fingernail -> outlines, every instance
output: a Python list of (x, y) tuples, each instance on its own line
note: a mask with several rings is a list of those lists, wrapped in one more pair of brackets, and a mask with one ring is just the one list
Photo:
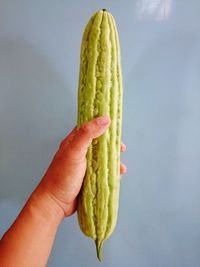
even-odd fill
[(102, 126), (106, 125), (110, 122), (110, 118), (106, 115), (103, 115), (105, 116), (102, 116), (96, 119), (98, 125)]

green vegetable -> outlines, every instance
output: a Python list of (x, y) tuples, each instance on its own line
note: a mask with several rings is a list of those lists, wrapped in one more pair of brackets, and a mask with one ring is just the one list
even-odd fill
[(93, 15), (86, 26), (82, 40), (80, 60), (79, 86), (78, 89), (78, 120), (77, 122), (78, 128), (84, 123), (96, 117), (108, 114), (111, 119), (111, 123), (109, 127), (103, 135), (93, 140), (87, 152), (87, 168), (82, 187), (78, 199), (78, 219), (80, 227), (85, 234), (95, 240), (98, 258), (101, 262), (102, 256), (102, 245), (104, 240), (108, 239), (115, 227), (118, 213), (120, 184), (120, 157), (121, 135), (122, 113), (122, 97), (123, 91), (122, 84), (121, 63), (119, 37), (113, 16), (107, 11), (104, 8)]

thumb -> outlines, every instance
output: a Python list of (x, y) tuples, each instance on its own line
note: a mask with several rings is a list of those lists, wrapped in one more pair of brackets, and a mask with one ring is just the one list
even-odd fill
[(92, 120), (88, 122), (83, 124), (79, 129), (73, 139), (69, 146), (71, 150), (78, 153), (85, 152), (86, 154), (88, 148), (92, 141), (92, 139), (96, 138), (103, 134), (109, 126), (110, 124), (110, 120), (109, 116), (105, 115), (100, 117), (99, 117)]

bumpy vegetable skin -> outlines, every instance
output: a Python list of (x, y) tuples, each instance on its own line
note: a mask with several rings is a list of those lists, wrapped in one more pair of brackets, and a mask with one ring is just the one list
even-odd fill
[(93, 140), (87, 152), (87, 167), (82, 187), (78, 197), (78, 204), (77, 208), (78, 216), (78, 220), (81, 230), (88, 236), (95, 240), (98, 258), (101, 262), (102, 256), (102, 245), (104, 240), (108, 239), (116, 226), (119, 202), (120, 182), (120, 153), (121, 137), (122, 115), (122, 99), (123, 95), (120, 48), (119, 39), (116, 24), (112, 15), (107, 10), (100, 10), (91, 17), (85, 29), (82, 41), (80, 59), (80, 64), (78, 94), (78, 119), (77, 123), (78, 129), (84, 123), (96, 117), (107, 114), (111, 119), (111, 123), (109, 127), (103, 135)]

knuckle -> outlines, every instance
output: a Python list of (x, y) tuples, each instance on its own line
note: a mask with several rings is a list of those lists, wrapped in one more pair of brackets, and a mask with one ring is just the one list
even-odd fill
[(57, 149), (59, 150), (55, 153), (53, 160), (54, 161), (52, 162), (57, 161), (61, 159), (63, 155), (63, 151), (61, 149)]
[(83, 124), (79, 130), (79, 134), (81, 135), (85, 135), (83, 136), (88, 135), (89, 135), (90, 131), (90, 130), (87, 124), (84, 124), (84, 126)]

